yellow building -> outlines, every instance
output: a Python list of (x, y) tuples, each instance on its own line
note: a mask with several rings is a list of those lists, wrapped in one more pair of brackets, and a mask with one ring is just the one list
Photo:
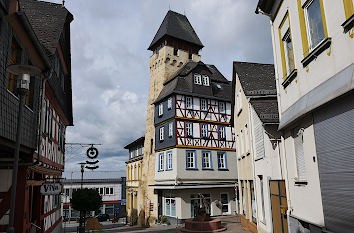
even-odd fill
[(126, 162), (126, 200), (127, 198), (126, 208), (127, 214), (129, 218), (129, 222), (133, 224), (136, 223), (138, 214), (137, 211), (137, 201), (138, 191), (140, 184), (141, 177), (142, 171), (142, 161), (144, 153), (144, 141), (145, 137), (141, 137), (136, 140), (128, 144), (124, 148), (129, 150), (129, 158)]

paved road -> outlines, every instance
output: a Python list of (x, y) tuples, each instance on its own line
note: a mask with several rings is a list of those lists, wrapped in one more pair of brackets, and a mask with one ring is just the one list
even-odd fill
[[(154, 225), (153, 227), (147, 228), (141, 228), (133, 226), (126, 226), (125, 227), (123, 223), (116, 223), (118, 224), (112, 226), (112, 223), (108, 222), (103, 222), (104, 227), (103, 231), (108, 233), (119, 232), (126, 232), (139, 233), (143, 232), (158, 233), (176, 233), (183, 226), (181, 225), (178, 226), (174, 225), (167, 226), (163, 225)], [(231, 215), (232, 216), (224, 216), (218, 217), (222, 220), (222, 224), (227, 227), (227, 230), (223, 232), (231, 233), (250, 233), (249, 231), (245, 231), (237, 220), (236, 217)], [(76, 227), (71, 231), (72, 232), (76, 232)], [(66, 230), (66, 232), (70, 232), (68, 231)]]

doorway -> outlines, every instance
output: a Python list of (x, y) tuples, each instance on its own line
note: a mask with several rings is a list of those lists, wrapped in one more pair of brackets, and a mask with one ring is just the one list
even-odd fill
[(220, 196), (222, 207), (222, 215), (225, 215), (230, 214), (230, 210), (229, 201), (228, 193), (221, 193)]
[(271, 180), (270, 183), (271, 206), (272, 212), (273, 225), (273, 229), (274, 233), (288, 233), (287, 213), (286, 213), (288, 208), (287, 205), (285, 182), (284, 180)]

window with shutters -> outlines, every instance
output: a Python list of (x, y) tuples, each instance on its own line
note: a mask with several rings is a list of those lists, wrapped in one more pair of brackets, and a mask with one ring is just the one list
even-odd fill
[(298, 181), (305, 181), (306, 179), (306, 171), (305, 160), (303, 142), (304, 142), (303, 137), (304, 128), (295, 128), (293, 134), (294, 143), (296, 159), (297, 165)]
[(254, 110), (252, 111), (254, 126), (254, 134), (255, 152), (255, 160), (263, 158), (265, 153), (264, 144), (264, 131), (262, 122), (259, 118), (256, 112)]

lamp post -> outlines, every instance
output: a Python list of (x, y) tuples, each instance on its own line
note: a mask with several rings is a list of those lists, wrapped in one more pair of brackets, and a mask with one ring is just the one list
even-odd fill
[[(83, 225), (83, 215), (81, 209), (80, 211), (80, 216), (79, 229), (79, 233), (84, 232), (85, 232), (85, 227)], [(82, 162), (80, 163), (79, 163), (81, 167), (81, 190), (83, 187), (83, 178), (84, 170), (86, 163), (87, 162)]]
[(26, 95), (29, 89), (30, 80), (30, 76), (36, 76), (40, 74), (41, 70), (37, 67), (29, 65), (11, 65), (7, 67), (9, 73), (19, 76), (16, 80), (16, 88), (18, 92), (19, 96), (19, 108), (17, 118), (16, 144), (15, 146), (14, 159), (12, 176), (11, 197), (9, 219), (9, 223), (7, 233), (14, 233), (14, 219), (16, 199), (16, 195), (18, 168), (19, 159), (20, 141), (22, 122), (23, 109), (25, 101)]

